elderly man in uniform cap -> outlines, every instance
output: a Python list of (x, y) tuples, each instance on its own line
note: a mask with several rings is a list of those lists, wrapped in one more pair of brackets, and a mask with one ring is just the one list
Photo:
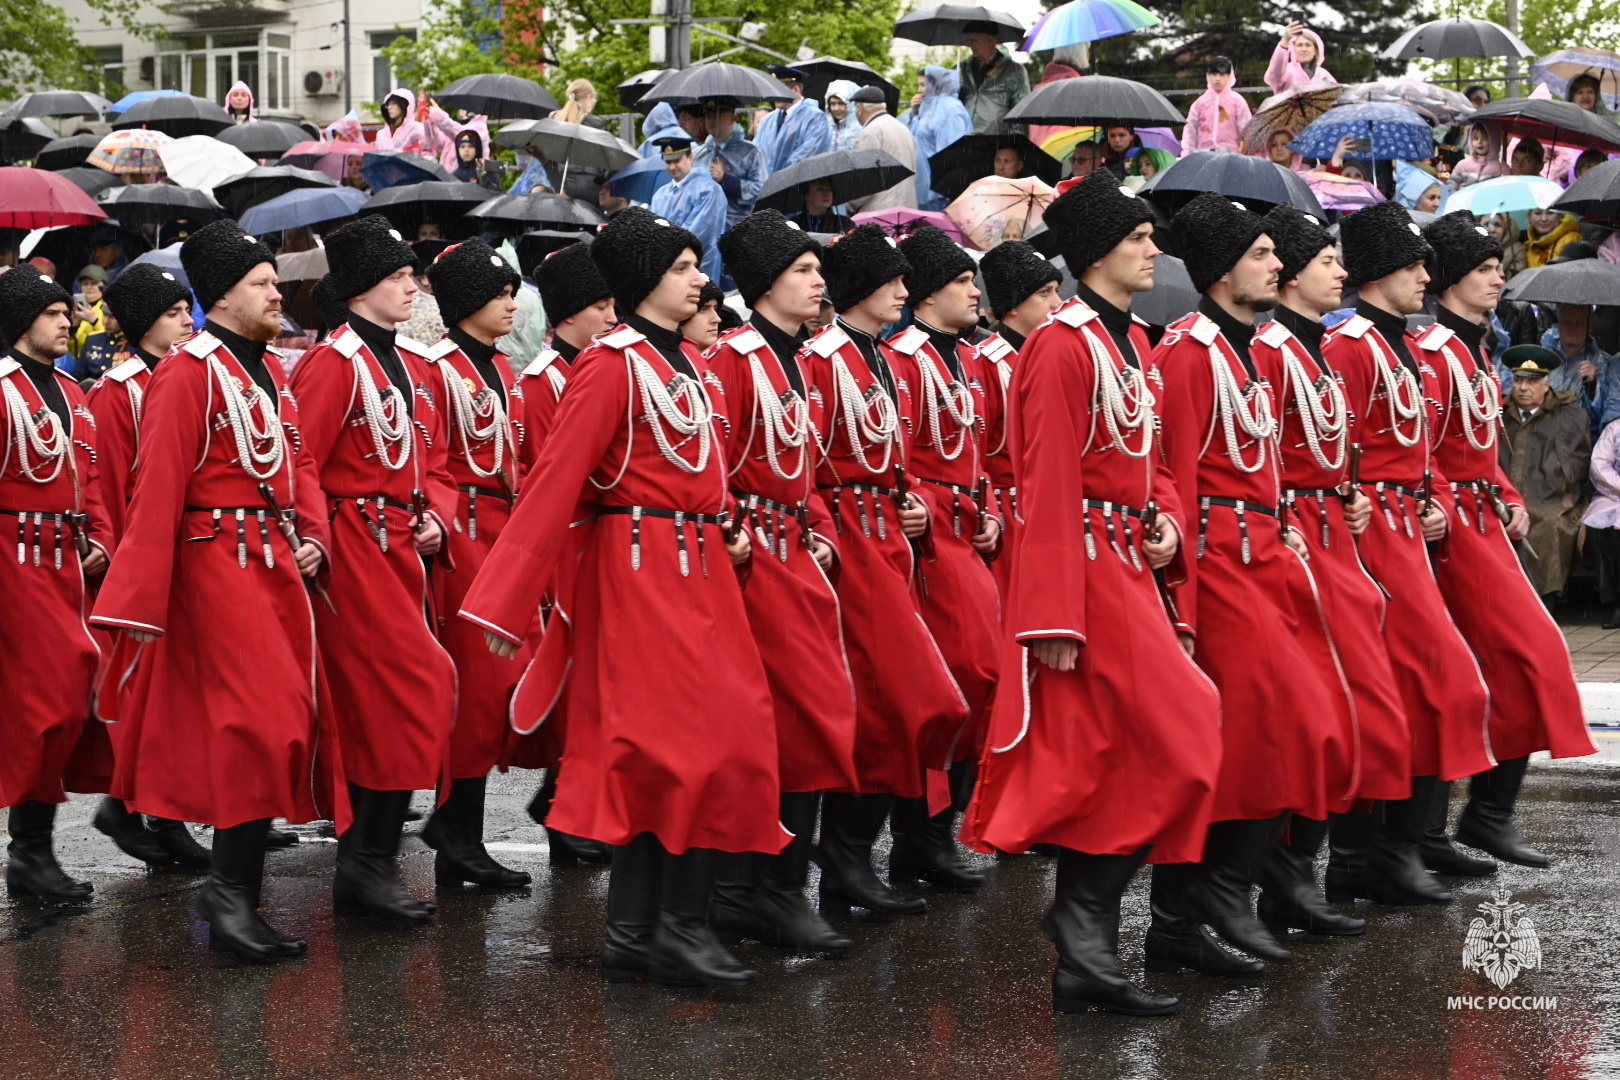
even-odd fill
[(333, 557), (327, 585), (333, 604), (316, 606), (322, 656), (342, 732), (342, 754), (354, 805), (355, 825), (340, 846), (333, 890), (334, 911), (340, 915), (379, 914), (405, 923), (426, 922), (436, 909), (406, 892), (396, 864), (401, 829), (413, 790), (447, 787), (450, 737), (456, 710), (456, 668), (424, 614), (429, 569), (423, 558), (440, 552), (448, 523), (456, 518), (461, 495), (449, 470), (442, 402), (429, 390), (428, 347), (396, 333), (394, 326), (410, 317), (416, 292), (417, 254), (384, 217), (368, 214), (326, 236), (329, 295), (348, 306), (348, 321), (302, 357), (291, 378), (303, 417), (304, 443), (315, 458), (331, 524)]
[(198, 230), (183, 245), (180, 256), (208, 318), (203, 331), (178, 343), (153, 373), (142, 401), (139, 451), (123, 535), (92, 615), (95, 625), (127, 634), (108, 668), (97, 706), (105, 719), (120, 721), (113, 794), (141, 813), (214, 824), (211, 874), (198, 903), (215, 945), (253, 959), (301, 955), (306, 943), (277, 934), (259, 915), (264, 857), (272, 817), (301, 821), (331, 818), (346, 832), (349, 818), (331, 713), (321, 689), (310, 588), (329, 550), (326, 512), (299, 412), (270, 342), (281, 330), (275, 259), (267, 248), (226, 219)]
[[(889, 113), (883, 90), (870, 85), (856, 92), (851, 100), (862, 129), (853, 146), (854, 150), (882, 150), (914, 172), (917, 162), (917, 148), (915, 136), (907, 126)], [(910, 174), (892, 186), (869, 196), (852, 200), (847, 204), (850, 213), (873, 211), (902, 207), (916, 207), (918, 201), (915, 180)]]
[[(1590, 456), (1590, 433), (1577, 433), (1570, 415), (1576, 391), (1553, 390), (1550, 374), (1569, 359), (1561, 356), (1555, 365), (1545, 353), (1514, 352), (1510, 349), (1503, 359), (1513, 376), (1510, 384), (1511, 406), (1503, 412), (1505, 436), (1500, 453), (1504, 470), (1525, 498), (1531, 526), (1518, 554), (1533, 585), (1549, 605), (1563, 589), (1573, 557), (1587, 496), (1586, 479)], [(1500, 829), (1500, 803), (1488, 821), (1463, 819), (1474, 839), (1464, 841), (1494, 851), (1483, 840), (1505, 847), (1505, 841), (1490, 834)], [(1520, 844), (1527, 865), (1538, 865), (1537, 854)], [(1513, 780), (1510, 772), (1498, 781), (1505, 786)], [(1502, 788), (1496, 799), (1504, 799), (1507, 788)]]
[(733, 226), (750, 213), (769, 171), (765, 155), (758, 145), (746, 138), (736, 121), (735, 103), (727, 99), (712, 99), (704, 102), (703, 108), (706, 136), (695, 148), (693, 168), (708, 172), (721, 186), (727, 199), (727, 228)]
[[(1055, 895), (1042, 927), (1060, 955), (1053, 979), (1053, 1005), (1069, 1013), (1096, 1007), (1133, 1014), (1163, 1014), (1177, 1008), (1177, 998), (1144, 990), (1121, 973), (1116, 954), (1121, 897), (1143, 860), (1189, 862), (1201, 854), (1220, 759), (1219, 702), (1215, 690), (1181, 649), (1154, 576), (1192, 557), (1182, 548), (1189, 521), (1158, 446), (1154, 400), (1163, 390), (1143, 326), (1129, 314), (1133, 295), (1152, 289), (1156, 247), (1151, 209), (1100, 175), (1073, 187), (1049, 207), (1047, 220), (1079, 282), (1079, 294), (1029, 331), (1007, 390), (1009, 456), (1018, 488), (1018, 548), (1007, 596), (1003, 670), (1018, 682), (999, 693), (964, 836), (975, 846), (1020, 852), (1039, 842), (1060, 846)], [(994, 302), (1015, 313), (1022, 290), (1045, 275), (1031, 264), (1016, 289), (998, 296), (999, 272), (986, 275)]]
[[(1170, 325), (1154, 356), (1166, 385), (1162, 405), (1165, 452), (1194, 533), (1186, 538), (1193, 555), (1172, 585), (1185, 634), (1196, 635), (1195, 658), (1221, 692), (1223, 759), (1202, 862), (1156, 865), (1153, 880), (1153, 923), (1145, 945), (1150, 964), (1230, 975), (1260, 973), (1264, 961), (1287, 962), (1292, 958), (1252, 912), (1249, 894), (1289, 812), (1324, 821), (1331, 810), (1345, 809), (1353, 793), (1357, 749), (1352, 707), (1297, 533), (1287, 522), (1277, 455), (1277, 392), (1251, 355), (1255, 316), (1275, 306), (1280, 260), (1259, 216), (1220, 195), (1206, 193), (1189, 202), (1172, 222), (1193, 286), (1204, 295), (1197, 311)], [(1256, 960), (1210, 947), (1201, 923)]]
[(77, 385), (53, 363), (68, 350), (70, 294), (58, 282), (26, 263), (0, 273), (0, 391), (7, 407), (0, 417), (0, 435), (10, 450), (0, 462), (0, 533), (8, 542), (0, 559), (0, 590), (9, 616), (0, 622), (0, 737), (0, 805), (9, 807), (8, 890), (54, 901), (88, 900), (93, 885), (69, 878), (57, 863), (52, 844), (56, 804), (65, 801), (64, 777), (87, 722), (100, 651), (83, 618), (88, 603), (86, 579), (101, 574), (112, 544), (96, 464), (97, 427)]
[(1323, 336), (1323, 360), (1345, 380), (1346, 403), (1361, 450), (1360, 477), (1374, 504), (1371, 524), (1357, 542), (1368, 572), (1385, 587), (1389, 600), (1382, 626), (1389, 658), (1406, 713), (1410, 743), (1411, 797), (1378, 802), (1374, 815), (1347, 812), (1332, 822), (1326, 889), (1329, 900), (1369, 899), (1392, 904), (1449, 903), (1453, 895), (1426, 871), (1427, 828), (1443, 782), (1484, 771), (1494, 765), (1483, 720), (1488, 710), (1487, 690), (1473, 654), (1452, 619), (1434, 575), (1427, 545), (1446, 536), (1452, 491), (1436, 474), (1434, 454), (1440, 435), (1438, 374), (1407, 328), (1407, 316), (1422, 310), (1434, 252), (1404, 207), (1388, 202), (1353, 213), (1340, 226), (1347, 287), (1360, 289), (1356, 314)]
[(694, 169), (693, 140), (671, 135), (655, 139), (672, 182), (659, 188), (654, 194), (651, 204), (652, 212), (670, 221), (674, 226), (688, 230), (706, 246), (701, 269), (711, 281), (719, 281), (721, 264), (716, 243), (726, 227), (727, 207), (724, 191), (706, 170)]
[(834, 131), (832, 121), (815, 100), (803, 96), (805, 72), (777, 62), (766, 66), (766, 70), (777, 79), (792, 96), (790, 100), (777, 102), (777, 107), (761, 121), (755, 134), (755, 141), (766, 155), (767, 174), (778, 172), (817, 154), (828, 152), (833, 148)]

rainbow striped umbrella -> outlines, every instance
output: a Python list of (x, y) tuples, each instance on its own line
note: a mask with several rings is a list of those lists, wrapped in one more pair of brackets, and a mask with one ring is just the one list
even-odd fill
[(1072, 0), (1046, 13), (1027, 34), (1020, 48), (1025, 52), (1054, 49), (1126, 33), (1157, 24), (1161, 21), (1155, 14), (1131, 0)]

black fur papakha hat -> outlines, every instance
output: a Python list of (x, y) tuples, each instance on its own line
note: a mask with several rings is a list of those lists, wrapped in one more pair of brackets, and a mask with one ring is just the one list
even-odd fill
[(24, 263), (0, 274), (0, 337), (6, 347), (14, 346), (27, 332), (35, 320), (53, 303), (63, 302), (72, 307), (72, 296), (62, 285), (32, 265)]
[(129, 344), (136, 346), (164, 312), (180, 301), (191, 302), (191, 293), (175, 274), (149, 263), (137, 263), (126, 266), (118, 280), (105, 288), (104, 295), (108, 307)]
[(474, 238), (449, 247), (438, 256), (426, 272), (445, 327), (451, 327), (475, 313), (510, 287), (514, 296), (521, 285), (521, 276), (502, 256), (481, 239)]
[(1141, 198), (1125, 192), (1109, 169), (1098, 169), (1070, 188), (1050, 204), (1043, 213), (1043, 222), (1055, 236), (1070, 273), (1078, 278), (1091, 266), (1103, 258), (1142, 224), (1154, 221), (1152, 209)]
[(650, 295), (684, 250), (691, 250), (701, 263), (704, 251), (702, 241), (691, 232), (644, 208), (632, 206), (621, 211), (601, 229), (589, 247), (590, 254), (613, 293), (619, 318), (627, 318)]
[(1049, 282), (1061, 282), (1061, 274), (1053, 264), (1044, 258), (1028, 242), (1008, 240), (1000, 243), (984, 255), (979, 264), (986, 285), (987, 299), (991, 312), (1000, 319)]
[(964, 273), (976, 273), (977, 263), (941, 229), (932, 225), (925, 225), (901, 241), (898, 249), (912, 267), (904, 282), (909, 293), (909, 303), (914, 307), (950, 283)]
[(805, 253), (821, 253), (821, 245), (776, 209), (759, 210), (744, 218), (720, 237), (719, 246), (726, 271), (736, 283), (744, 303), (751, 307), (771, 288), (777, 278)]
[(1265, 234), (1271, 237), (1276, 247), (1276, 255), (1283, 265), (1279, 273), (1279, 286), (1289, 284), (1326, 248), (1334, 245), (1334, 239), (1313, 216), (1293, 206), (1284, 204), (1274, 207), (1262, 220)]
[(220, 219), (198, 230), (185, 240), (181, 247), (180, 258), (200, 307), (205, 313), (256, 266), (267, 262), (274, 266), (277, 261), (268, 246), (243, 231), (234, 220)]
[(1193, 199), (1174, 216), (1171, 223), (1179, 251), (1195, 289), (1202, 294), (1234, 267), (1265, 230), (1260, 216), (1222, 195), (1206, 192)]
[(310, 298), (319, 313), (328, 336), (347, 323), (350, 313), (346, 303), (335, 297), (330, 280), (324, 276), (315, 282), (310, 292)]
[(329, 269), (328, 275), (333, 295), (345, 303), (365, 293), (403, 267), (417, 268), (421, 265), (416, 251), (387, 219), (379, 214), (371, 214), (359, 218), (326, 235), (324, 240)]
[(1445, 292), (1482, 264), (1493, 258), (1502, 259), (1505, 253), (1501, 245), (1466, 209), (1439, 216), (1423, 230), (1423, 236), (1435, 253), (1427, 266), (1431, 279), (1427, 290), (1437, 295)]
[(1418, 261), (1433, 260), (1435, 253), (1405, 207), (1395, 202), (1384, 202), (1356, 211), (1342, 221), (1340, 231), (1343, 259), (1348, 275), (1345, 288), (1354, 288), (1389, 275)]
[(548, 324), (554, 327), (596, 303), (613, 298), (613, 293), (591, 255), (589, 240), (582, 240), (549, 254), (534, 269), (533, 276), (540, 293)]
[(826, 297), (838, 313), (855, 306), (889, 281), (909, 274), (913, 269), (893, 238), (876, 224), (864, 224), (831, 243), (825, 251), (822, 270), (826, 283)]

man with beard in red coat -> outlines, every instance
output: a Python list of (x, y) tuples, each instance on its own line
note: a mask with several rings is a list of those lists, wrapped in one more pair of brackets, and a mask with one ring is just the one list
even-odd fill
[(0, 461), (0, 535), (7, 541), (0, 562), (0, 589), (9, 617), (0, 620), (0, 694), (6, 704), (0, 719), (0, 805), (9, 807), (8, 890), (56, 901), (88, 900), (93, 885), (68, 878), (53, 855), (55, 806), (66, 799), (63, 778), (87, 722), (100, 651), (85, 622), (87, 578), (101, 574), (111, 542), (95, 463), (96, 427), (78, 386), (53, 364), (68, 348), (70, 295), (61, 285), (29, 264), (0, 272), (0, 393), (4, 399), (0, 434), (9, 450)]
[(495, 344), (511, 331), (522, 279), (504, 258), (480, 238), (446, 248), (426, 271), (448, 332), (428, 351), (429, 392), (442, 409), (448, 442), (449, 467), (461, 495), (444, 542), (447, 558), (437, 564), (431, 579), (441, 641), (457, 664), (458, 690), (456, 721), (450, 740), (450, 792), (421, 832), (423, 841), (436, 849), (435, 872), (439, 885), (523, 886), (530, 883), (530, 874), (501, 866), (489, 854), (483, 842), (486, 777), (504, 755), (508, 738), (508, 706), (521, 669), (515, 660), (491, 655), (478, 628), (455, 615), (475, 575), (509, 519), (520, 475), (515, 426), (510, 418), (512, 371), (508, 358)]
[[(1490, 312), (1496, 307), (1503, 281), (1500, 244), (1465, 211), (1438, 218), (1424, 232), (1437, 257), (1431, 262), (1429, 293), (1438, 298), (1437, 324), (1416, 337), (1420, 357), (1433, 369), (1440, 388), (1435, 460), (1455, 495), (1455, 520), (1435, 558), (1436, 575), (1454, 621), (1476, 656), (1490, 693), (1490, 747), (1499, 764), (1471, 778), (1469, 799), (1458, 825), (1457, 840), (1512, 863), (1545, 868), (1549, 859), (1527, 843), (1511, 819), (1530, 754), (1547, 749), (1555, 759), (1596, 753), (1585, 719), (1565, 639), (1525, 575), (1512, 545), (1528, 536), (1530, 516), (1497, 459), (1501, 406), (1495, 370), (1480, 348)], [(1454, 850), (1445, 834), (1450, 783), (1440, 782), (1425, 830), (1424, 859), (1429, 868), (1443, 873), (1492, 868), (1488, 860), (1473, 860)]]
[[(438, 788), (446, 779), (456, 699), (455, 667), (427, 620), (428, 569), (423, 559), (440, 552), (446, 524), (456, 517), (459, 492), (450, 476), (440, 404), (428, 389), (427, 347), (395, 333), (394, 326), (409, 318), (416, 292), (416, 254), (384, 217), (368, 214), (326, 236), (329, 295), (349, 307), (348, 321), (301, 358), (291, 377), (303, 418), (303, 438), (316, 462), (331, 524), (332, 561), (327, 586), (333, 604), (315, 609), (323, 663), (342, 731), (344, 770), (350, 784), (356, 824), (340, 845), (333, 887), (334, 912), (343, 916), (373, 913), (413, 924), (428, 920), (436, 908), (407, 894), (396, 868), (401, 829), (413, 790)], [(439, 556), (445, 570), (455, 569), (448, 557)]]
[(1345, 813), (1332, 823), (1326, 886), (1328, 900), (1368, 899), (1389, 904), (1449, 903), (1453, 895), (1426, 871), (1422, 847), (1441, 783), (1494, 766), (1487, 735), (1488, 696), (1475, 657), (1448, 612), (1425, 546), (1446, 536), (1453, 493), (1433, 461), (1440, 397), (1437, 373), (1407, 330), (1407, 316), (1422, 311), (1433, 251), (1403, 206), (1385, 202), (1350, 215), (1340, 227), (1347, 286), (1360, 289), (1355, 315), (1331, 330), (1323, 339), (1324, 360), (1344, 378), (1348, 410), (1357, 420), (1363, 482), (1374, 504), (1372, 523), (1357, 542), (1363, 562), (1390, 597), (1382, 626), (1393, 673), (1406, 711), (1410, 741), (1411, 797), (1378, 802), (1375, 814)]
[(724, 335), (704, 359), (722, 383), (730, 486), (756, 543), (743, 598), (773, 693), (777, 724), (782, 824), (795, 838), (779, 855), (738, 855), (725, 860), (710, 915), (720, 936), (746, 936), (795, 950), (843, 955), (852, 945), (809, 906), (804, 893), (822, 791), (854, 787), (855, 700), (840, 633), (838, 600), (828, 576), (836, 558), (831, 523), (815, 486), (815, 465), (826, 419), (820, 403), (811, 403), (798, 355), (805, 337), (803, 324), (818, 313), (824, 284), (820, 271), (821, 245), (774, 209), (748, 215), (720, 238), (724, 265), (753, 313), (749, 323)]
[(1154, 576), (1191, 556), (1181, 547), (1187, 518), (1156, 438), (1155, 397), (1163, 390), (1142, 325), (1129, 314), (1134, 295), (1153, 288), (1153, 212), (1101, 170), (1071, 188), (1048, 208), (1046, 219), (1078, 277), (1077, 296), (1035, 329), (1024, 343), (1007, 397), (1011, 452), (1023, 517), (1007, 609), (1006, 680), (997, 701), (964, 836), (976, 846), (1021, 852), (1037, 842), (1060, 846), (1055, 895), (1042, 927), (1060, 955), (1053, 979), (1054, 1006), (1065, 1013), (1096, 1007), (1140, 1016), (1172, 1012), (1178, 999), (1144, 990), (1121, 973), (1116, 952), (1122, 895), (1144, 859), (1184, 864), (1200, 856), (1220, 762), (1219, 701), (1214, 688), (1187, 656), (1166, 613)]
[[(1223, 758), (1202, 862), (1154, 867), (1153, 924), (1145, 943), (1150, 965), (1226, 974), (1258, 974), (1267, 962), (1293, 959), (1251, 911), (1250, 892), (1289, 812), (1319, 820), (1346, 806), (1354, 791), (1356, 743), (1353, 711), (1297, 531), (1285, 523), (1277, 448), (1277, 391), (1250, 355), (1256, 314), (1275, 306), (1280, 263), (1260, 217), (1222, 196), (1204, 193), (1187, 204), (1172, 222), (1192, 283), (1204, 296), (1198, 311), (1170, 325), (1154, 356), (1163, 373), (1164, 446), (1183, 504), (1197, 528), (1186, 540), (1194, 552), (1175, 591), (1180, 616), (1196, 639), (1195, 658), (1221, 692)], [(1258, 960), (1210, 949), (1199, 931), (1205, 922), (1229, 943)]]
[(349, 819), (323, 711), (309, 582), (320, 569), (327, 547), (326, 519), (317, 477), (277, 355), (266, 346), (281, 330), (275, 259), (267, 248), (227, 219), (198, 230), (181, 249), (182, 262), (209, 317), (203, 331), (177, 344), (153, 374), (142, 404), (142, 437), (124, 535), (95, 607), (94, 623), (126, 634), (99, 697), (100, 711), (121, 725), (113, 793), (138, 812), (214, 824), (211, 873), (198, 904), (215, 945), (253, 959), (301, 955), (306, 943), (277, 934), (258, 914), (266, 843), (272, 817), (304, 821), (330, 817), (344, 830)]

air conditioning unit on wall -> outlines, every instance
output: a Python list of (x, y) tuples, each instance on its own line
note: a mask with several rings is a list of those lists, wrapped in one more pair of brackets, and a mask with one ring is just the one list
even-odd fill
[(339, 71), (308, 71), (303, 77), (303, 89), (308, 96), (333, 96), (340, 93), (343, 85), (343, 73)]

